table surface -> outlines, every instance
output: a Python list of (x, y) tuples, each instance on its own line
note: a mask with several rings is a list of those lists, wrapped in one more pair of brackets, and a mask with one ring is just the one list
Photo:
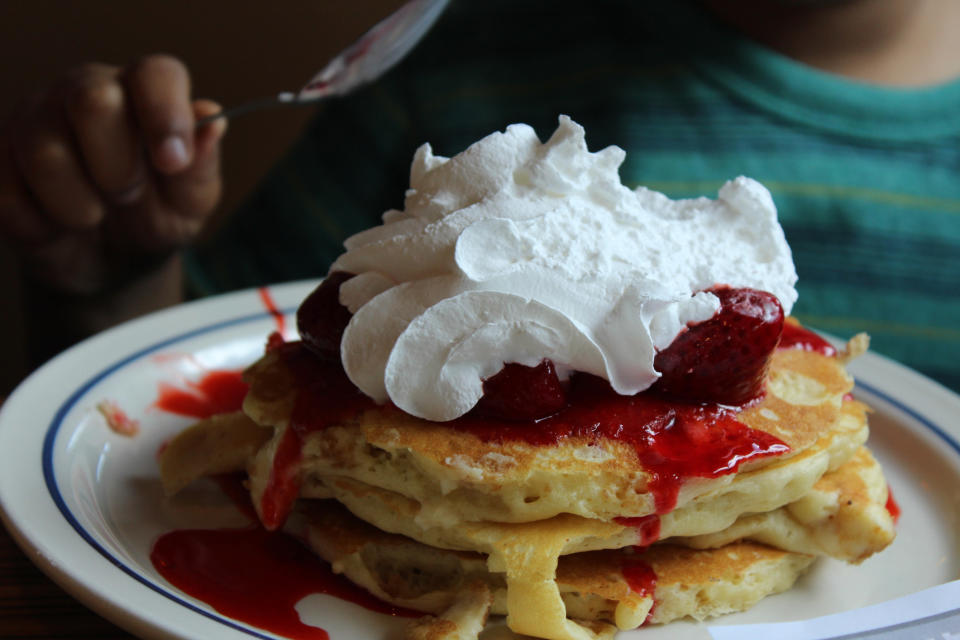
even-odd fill
[(0, 526), (0, 637), (21, 640), (44, 638), (69, 639), (128, 640), (135, 638), (91, 611), (70, 596), (34, 566), (16, 544), (5, 529)]

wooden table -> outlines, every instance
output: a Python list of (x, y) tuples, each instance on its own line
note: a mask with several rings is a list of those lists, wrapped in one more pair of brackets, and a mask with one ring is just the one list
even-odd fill
[(129, 640), (134, 637), (99, 616), (79, 603), (48, 578), (30, 562), (5, 530), (0, 526), (0, 638), (21, 640), (34, 639), (70, 639)]

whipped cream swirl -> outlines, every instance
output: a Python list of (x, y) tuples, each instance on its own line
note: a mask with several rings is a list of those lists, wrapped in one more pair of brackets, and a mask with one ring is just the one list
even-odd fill
[(403, 211), (386, 211), (382, 225), (352, 236), (345, 243), (347, 250), (330, 269), (357, 274), (340, 287), (340, 301), (354, 314), (342, 338), (341, 355), (348, 377), (365, 393), (380, 403), (389, 400), (406, 412), (435, 422), (455, 419), (470, 410), (482, 396), (482, 381), (512, 362), (532, 366), (549, 357), (560, 372), (583, 371), (605, 378), (621, 395), (643, 391), (658, 379), (653, 358), (688, 324), (709, 319), (719, 308), (718, 298), (704, 290), (719, 284), (765, 290), (777, 296), (787, 314), (797, 298), (795, 268), (768, 190), (744, 176), (724, 184), (716, 201), (703, 198), (674, 201), (647, 188), (628, 189), (617, 174), (626, 153), (615, 145), (591, 154), (586, 147), (584, 128), (561, 115), (558, 128), (546, 143), (541, 143), (531, 127), (519, 123), (479, 141), (452, 159), (434, 155), (428, 143), (416, 150)]

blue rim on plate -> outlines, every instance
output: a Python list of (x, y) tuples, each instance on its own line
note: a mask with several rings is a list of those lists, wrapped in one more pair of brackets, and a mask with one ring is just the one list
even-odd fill
[[(228, 617), (201, 608), (164, 588), (127, 565), (112, 554), (85, 529), (67, 505), (57, 483), (53, 467), (53, 453), (58, 433), (67, 414), (86, 394), (95, 385), (124, 367), (152, 353), (191, 338), (229, 327), (240, 325), (273, 317), (273, 312), (265, 311), (229, 319), (173, 336), (134, 352), (110, 365), (91, 377), (77, 388), (57, 410), (44, 438), (42, 453), (42, 466), (44, 478), (49, 494), (63, 516), (84, 540), (115, 566), (150, 589), (195, 612), (251, 636), (268, 640), (272, 637), (245, 627)], [(295, 307), (279, 310), (285, 315), (295, 311)]]
[(855, 391), (866, 391), (870, 394), (881, 399), (894, 407), (899, 411), (906, 414), (936, 434), (940, 439), (944, 441), (956, 452), (960, 455), (960, 442), (953, 439), (947, 431), (924, 416), (921, 413), (902, 402), (883, 392), (868, 383), (857, 380), (856, 383)]
[[(53, 462), (54, 449), (59, 432), (69, 411), (97, 384), (131, 363), (159, 350), (189, 339), (222, 329), (274, 317), (268, 310), (225, 320), (173, 336), (136, 351), (120, 359), (89, 378), (74, 391), (56, 411), (44, 437), (42, 452), (42, 470), (48, 492), (64, 518), (87, 543), (112, 564), (137, 581), (174, 602), (192, 611), (249, 636), (269, 640), (272, 636), (243, 626), (238, 622), (224, 615), (206, 610), (176, 594), (124, 563), (103, 546), (96, 539), (82, 524), (66, 504), (56, 480)], [(960, 443), (946, 431), (912, 407), (869, 384), (857, 380), (857, 391), (864, 391), (888, 404), (925, 427), (960, 455)], [(292, 307), (279, 310), (285, 315), (293, 313), (296, 308)]]

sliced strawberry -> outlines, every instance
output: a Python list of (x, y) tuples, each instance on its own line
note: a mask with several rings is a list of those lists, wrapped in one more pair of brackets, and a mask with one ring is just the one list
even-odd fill
[(339, 290), (342, 283), (353, 277), (353, 274), (342, 272), (333, 272), (301, 303), (296, 315), (298, 331), (304, 343), (315, 353), (326, 358), (340, 358), (340, 344), (344, 330), (352, 317), (350, 311), (339, 302)]
[(545, 358), (538, 366), (530, 367), (515, 363), (506, 364), (502, 370), (482, 383), (484, 394), (474, 410), (478, 415), (510, 421), (529, 421), (547, 417), (564, 408), (567, 403), (566, 392), (558, 378), (553, 362)]
[(690, 326), (678, 335), (670, 345), (656, 355), (653, 367), (663, 375), (653, 388), (660, 393), (685, 401), (740, 405), (761, 396), (771, 354), (776, 348), (783, 330), (784, 316), (782, 308), (776, 297), (767, 292), (744, 288), (717, 287), (709, 291), (720, 298), (721, 309), (709, 320)]

